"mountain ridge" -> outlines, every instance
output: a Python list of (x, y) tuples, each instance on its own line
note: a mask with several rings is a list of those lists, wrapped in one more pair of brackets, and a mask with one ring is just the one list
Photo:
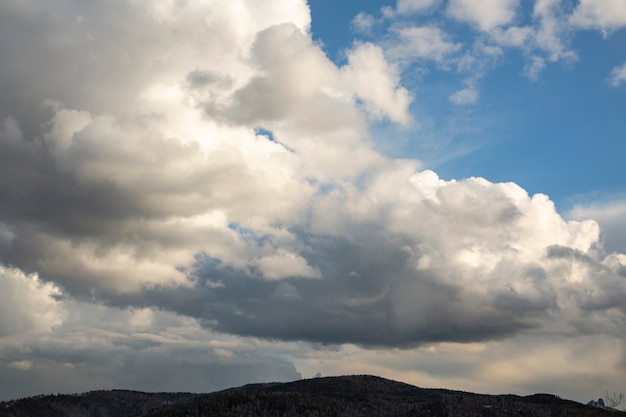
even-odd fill
[(434, 417), (481, 416), (492, 417), (507, 416), (552, 417), (579, 416), (583, 417), (608, 416), (620, 417), (626, 416), (625, 412), (595, 408), (550, 394), (539, 393), (523, 397), (512, 394), (492, 395), (450, 390), (442, 388), (422, 388), (401, 382), (370, 375), (351, 375), (335, 377), (324, 377), (285, 382), (255, 383), (204, 394), (182, 393), (149, 393), (125, 390), (101, 390), (79, 394), (38, 396), (9, 401), (0, 403), (0, 417), (182, 417), (279, 416), (283, 417), (370, 416), (422, 416)]

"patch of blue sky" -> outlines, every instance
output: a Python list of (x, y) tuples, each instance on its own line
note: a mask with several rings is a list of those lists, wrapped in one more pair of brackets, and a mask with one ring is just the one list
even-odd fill
[[(626, 28), (603, 35), (600, 31), (572, 28), (562, 35), (562, 43), (577, 55), (578, 59), (550, 62), (545, 51), (524, 52), (521, 48), (504, 47), (496, 59), (475, 55), (480, 62), (473, 70), (460, 70), (454, 58), (445, 64), (424, 58), (402, 63), (402, 85), (409, 89), (414, 99), (410, 109), (415, 123), (405, 128), (383, 120), (372, 123), (370, 133), (377, 149), (390, 157), (419, 159), (425, 168), (433, 169), (444, 179), (481, 176), (493, 182), (513, 181), (531, 193), (548, 194), (561, 210), (566, 210), (582, 195), (623, 195), (626, 191), (626, 168), (622, 160), (626, 152), (626, 83), (613, 87), (608, 80), (613, 68), (626, 63)], [(310, 0), (313, 37), (321, 41), (328, 56), (340, 65), (345, 63), (344, 51), (356, 40), (372, 42), (384, 46), (389, 40), (389, 24), (439, 27), (447, 34), (446, 41), (463, 44), (455, 57), (472, 52), (476, 41), (485, 38), (470, 25), (449, 19), (444, 1), (431, 12), (384, 20), (380, 11), (383, 6), (393, 7), (396, 3), (379, 1), (347, 2), (335, 0)], [(370, 33), (357, 33), (350, 22), (361, 11), (379, 20)], [(460, 106), (453, 104), (450, 98), (455, 92), (473, 86), (477, 95), (475, 102)], [(533, 81), (524, 73), (533, 53), (545, 59), (545, 66)], [(512, 25), (531, 25), (533, 2), (523, 2)], [(578, 2), (563, 2), (568, 14)]]
[(331, 60), (338, 62), (342, 62), (345, 58), (341, 52), (349, 47), (355, 38), (351, 22), (358, 13), (363, 12), (371, 14), (377, 14), (382, 5), (392, 5), (389, 3), (382, 2), (379, 0), (361, 0), (357, 2), (341, 0), (308, 0), (311, 9), (312, 25), (311, 30), (313, 35), (313, 39), (323, 44), (323, 48)]
[(267, 129), (263, 127), (257, 127), (253, 129), (256, 136), (262, 136), (266, 138), (270, 141), (275, 143), (281, 146), (286, 150), (293, 153), (294, 151), (293, 149), (278, 140), (277, 139), (274, 134), (273, 131)]
[(273, 132), (262, 127), (258, 127), (254, 129), (255, 135), (259, 136), (263, 136), (267, 137), (269, 141), (275, 142), (275, 140)]
[(235, 222), (230, 222), (228, 228), (236, 232), (241, 237), (246, 241), (254, 241), (261, 244), (270, 237), (266, 235), (257, 233), (255, 230), (243, 227), (239, 223)]

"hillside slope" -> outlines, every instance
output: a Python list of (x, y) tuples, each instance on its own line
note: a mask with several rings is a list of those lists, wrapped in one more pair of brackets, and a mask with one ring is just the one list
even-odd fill
[(158, 417), (239, 417), (252, 416), (256, 417), (273, 416), (287, 417), (366, 416), (416, 416), (441, 417), (474, 416), (497, 417), (501, 416), (562, 417), (626, 416), (626, 413), (593, 408), (548, 394), (537, 394), (525, 397), (510, 395), (485, 395), (439, 389), (425, 389), (394, 381), (372, 376), (344, 376), (311, 379), (285, 383), (252, 384), (208, 394), (151, 394), (129, 391), (100, 391), (78, 395), (41, 396), (9, 402), (0, 403), (0, 417)]

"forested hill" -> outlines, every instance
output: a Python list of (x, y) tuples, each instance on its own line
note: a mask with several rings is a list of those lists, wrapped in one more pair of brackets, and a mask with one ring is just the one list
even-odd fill
[(0, 403), (0, 417), (123, 417), (143, 416), (149, 411), (162, 408), (174, 404), (179, 404), (198, 396), (198, 394), (178, 393), (149, 393), (121, 390), (111, 390), (109, 391), (95, 391), (82, 394), (66, 395), (52, 395), (38, 396)]
[(311, 379), (285, 383), (252, 384), (209, 394), (156, 393), (152, 394), (129, 391), (99, 391), (76, 395), (38, 396), (9, 402), (0, 403), (0, 417), (206, 417), (282, 416), (287, 417), (395, 416), (455, 417), (460, 416), (485, 417), (514, 416), (542, 417), (601, 416), (626, 417), (626, 413), (589, 407), (572, 401), (564, 400), (549, 394), (537, 394), (525, 397), (510, 395), (484, 395), (440, 389), (424, 389), (398, 382), (372, 376), (344, 376)]

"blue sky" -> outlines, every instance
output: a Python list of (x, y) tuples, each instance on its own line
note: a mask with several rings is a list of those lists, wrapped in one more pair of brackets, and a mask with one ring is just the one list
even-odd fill
[[(403, 83), (413, 86), (414, 102), (411, 111), (420, 126), (396, 133), (404, 138), (390, 149), (381, 143), (380, 147), (390, 153), (421, 159), (426, 167), (434, 169), (444, 178), (482, 176), (494, 181), (514, 181), (533, 193), (547, 193), (561, 210), (569, 210), (573, 204), (592, 199), (623, 195), (626, 191), (624, 179), (626, 175), (622, 157), (626, 152), (626, 116), (626, 86), (610, 86), (608, 79), (612, 69), (626, 62), (626, 31), (619, 29), (606, 34), (596, 29), (580, 29), (565, 35), (567, 45), (579, 58), (573, 61), (548, 63), (536, 80), (524, 75), (525, 56), (519, 49), (506, 49), (498, 60), (487, 69), (476, 85), (481, 96), (475, 104), (458, 108), (448, 101), (448, 96), (460, 87), (466, 74), (451, 69), (442, 70), (433, 65), (425, 65), (428, 74), (418, 79), (412, 75), (413, 65), (403, 69)], [(371, 34), (359, 33), (352, 20), (360, 13), (366, 13), (377, 19), (381, 18), (381, 7), (394, 7), (393, 3), (380, 1), (344, 2), (329, 0), (311, 0), (313, 38), (322, 43), (330, 58), (339, 63), (345, 60), (344, 52), (353, 42), (380, 41), (389, 27), (389, 22), (379, 22)], [(462, 43), (464, 48), (470, 48), (480, 35), (465, 23), (451, 22), (446, 16), (444, 4), (431, 11), (414, 14), (402, 20), (405, 25), (436, 25), (445, 29), (453, 41)], [(516, 23), (528, 24), (532, 13), (533, 2), (523, 2), (517, 10)], [(434, 142), (435, 150), (422, 142)]]
[(167, 1), (3, 0), (0, 6), (0, 247), (0, 400), (39, 394), (117, 388), (152, 391), (212, 391), (252, 382), (285, 381), (322, 375), (373, 374), (417, 385), (495, 394), (548, 392), (585, 402), (626, 386), (626, 195), (624, 166), (626, 118), (626, 0), (398, 0), (394, 2), (319, 0), (209, 0)]

